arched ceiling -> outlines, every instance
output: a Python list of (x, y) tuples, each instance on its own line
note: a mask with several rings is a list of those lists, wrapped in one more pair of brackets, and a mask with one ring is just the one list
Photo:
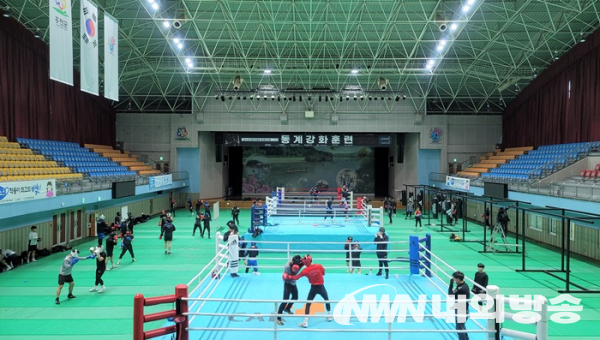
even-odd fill
[[(152, 113), (190, 113), (194, 96), (200, 103), (222, 93), (234, 93), (234, 78), (243, 78), (238, 91), (245, 94), (269, 91), (282, 95), (297, 93), (326, 93), (336, 96), (359, 92), (365, 95), (405, 96), (415, 104), (415, 110), (432, 114), (500, 114), (507, 103), (537, 75), (600, 26), (600, 3), (596, 1), (556, 0), (482, 1), (304, 0), (97, 0), (100, 9), (118, 18), (120, 26), (120, 83), (122, 100), (115, 104), (117, 110)], [(39, 29), (44, 40), (48, 41), (48, 0), (0, 0), (3, 7), (8, 6), (12, 15), (31, 30)], [(79, 40), (75, 38), (74, 47), (75, 66), (79, 65)], [(74, 1), (73, 22), (79, 21), (79, 1)], [(431, 69), (427, 69), (428, 60), (433, 60)], [(379, 88), (386, 84), (385, 92)]]

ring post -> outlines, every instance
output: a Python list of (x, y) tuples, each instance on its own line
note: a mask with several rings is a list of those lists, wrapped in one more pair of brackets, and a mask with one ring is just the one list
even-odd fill
[(425, 245), (428, 252), (425, 253), (426, 261), (425, 262), (427, 270), (426, 269), (426, 274), (427, 278), (432, 276), (430, 269), (431, 269), (431, 234), (427, 232), (426, 237)]
[[(500, 335), (497, 311), (503, 312), (503, 308), (498, 308), (499, 299), (497, 301), (497, 296), (499, 291), (499, 287), (494, 285), (490, 285), (486, 287), (486, 291), (487, 295), (491, 297), (494, 303), (489, 306), (485, 305), (488, 307), (488, 312), (492, 314), (495, 317), (487, 319), (487, 330), (494, 331), (496, 333), (487, 333), (487, 340), (499, 340)], [(504, 303), (501, 300), (500, 303)]]
[(411, 235), (409, 241), (409, 253), (410, 273), (413, 274), (419, 274), (419, 258), (420, 254), (419, 245), (419, 237), (415, 235)]
[(144, 340), (144, 296), (139, 293), (134, 296), (133, 327), (133, 340)]
[(188, 330), (189, 324), (189, 319), (185, 314), (189, 312), (188, 306), (188, 302), (181, 299), (188, 297), (188, 286), (184, 284), (180, 284), (175, 287), (175, 294), (178, 300), (180, 306), (179, 311), (180, 309), (180, 316), (183, 316), (184, 318), (180, 325), (180, 340), (189, 340), (189, 334)]

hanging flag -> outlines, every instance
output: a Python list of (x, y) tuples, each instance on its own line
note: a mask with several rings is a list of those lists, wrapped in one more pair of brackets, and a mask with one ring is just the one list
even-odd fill
[(104, 96), (115, 101), (119, 101), (119, 72), (118, 49), (118, 21), (113, 17), (105, 13), (104, 18), (104, 40), (104, 70), (105, 74), (104, 79)]
[(69, 85), (73, 86), (73, 40), (72, 35), (71, 0), (49, 0), (50, 38), (50, 78)]
[(80, 28), (81, 36), (80, 46), (81, 48), (81, 55), (80, 59), (81, 63), (80, 71), (81, 81), (81, 90), (95, 95), (99, 95), (98, 68), (98, 37), (99, 33), (97, 29), (98, 27), (97, 8), (93, 3), (88, 0), (81, 0)]

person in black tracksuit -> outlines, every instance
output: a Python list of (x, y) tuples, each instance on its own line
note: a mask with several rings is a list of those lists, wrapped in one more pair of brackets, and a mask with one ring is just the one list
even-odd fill
[(239, 258), (243, 261), (245, 268), (246, 266), (246, 271), (244, 272), (248, 273), (249, 272), (249, 268), (247, 266), (247, 256), (246, 251), (247, 243), (244, 236), (240, 236), (239, 238), (238, 249), (238, 254)]
[(129, 251), (130, 254), (132, 259), (132, 262), (136, 262), (132, 245), (132, 242), (134, 237), (131, 233), (130, 231), (127, 231), (122, 240), (122, 252), (116, 265), (120, 265), (120, 261), (126, 252)]
[(236, 206), (238, 205), (234, 205), (232, 209), (232, 219), (239, 227), (240, 222), (239, 221), (239, 217), (240, 209)]
[[(464, 281), (464, 275), (461, 271), (457, 271), (452, 274), (452, 278), (449, 284), (448, 291), (448, 295), (454, 295), (454, 299), (470, 299), (470, 291), (468, 285)], [(456, 316), (456, 330), (466, 330), (465, 324), (468, 318), (469, 310), (469, 305), (467, 301), (462, 301), (460, 302), (456, 302), (457, 307), (456, 310), (456, 314), (466, 314), (466, 316)], [(469, 340), (468, 333), (458, 333), (458, 340)], [(456, 282), (456, 288), (453, 286)]]
[(96, 232), (98, 240), (98, 246), (102, 248), (105, 233), (108, 231), (109, 227), (107, 223), (106, 223), (104, 219), (104, 215), (100, 215), (99, 220), (98, 218)]
[(385, 268), (385, 272), (386, 274), (385, 278), (389, 280), (389, 273), (387, 255), (388, 244), (389, 240), (389, 236), (385, 232), (385, 227), (380, 227), (378, 232), (375, 236), (374, 243), (375, 241), (377, 250), (376, 254), (379, 260), (379, 270), (377, 276), (382, 276), (382, 269)]
[(158, 225), (160, 228), (161, 231), (162, 229), (162, 228), (165, 222), (166, 222), (165, 219), (167, 216), (167, 212), (166, 214), (165, 210), (162, 210), (160, 215), (159, 218)]
[(175, 217), (176, 204), (176, 200), (174, 199), (172, 199), (170, 205), (170, 212), (172, 217)]
[[(478, 284), (479, 286), (474, 285), (471, 290), (474, 294), (485, 294), (486, 292), (485, 290), (479, 287), (480, 286), (486, 289), (488, 285), (489, 279), (488, 275), (485, 271), (485, 265), (482, 263), (477, 264), (478, 270), (475, 274), (474, 281), (474, 282)], [(478, 303), (479, 305), (483, 305), (483, 301), (479, 301)]]
[(201, 213), (200, 212), (200, 209), (202, 205), (202, 203), (200, 199), (198, 199), (195, 204), (195, 209), (197, 214)]
[[(107, 253), (103, 251), (101, 247), (99, 247), (99, 253), (97, 249), (96, 258), (96, 263), (97, 267), (96, 269), (95, 286), (89, 291), (92, 292), (97, 291), (101, 293), (105, 290), (104, 281), (102, 280), (102, 276), (106, 270), (107, 257)], [(108, 244), (111, 240), (106, 240)], [(100, 286), (100, 288), (97, 287)]]
[(116, 268), (116, 267), (113, 261), (113, 253), (114, 247), (117, 243), (118, 241), (118, 237), (115, 231), (117, 230), (113, 230), (109, 235), (106, 241), (106, 262), (105, 262), (107, 265), (110, 259), (111, 267), (107, 267), (106, 270), (110, 270)]
[(201, 231), (201, 237), (204, 238), (204, 234), (207, 233), (208, 239), (212, 238), (210, 236), (210, 222), (211, 220), (210, 211), (205, 211), (205, 213), (203, 219), (203, 228)]
[(195, 233), (196, 229), (199, 229), (202, 234), (202, 224), (203, 214), (197, 213), (194, 226), (193, 228), (193, 232), (192, 236), (195, 236)]
[(177, 230), (170, 219), (162, 228), (160, 237), (158, 238), (160, 239), (164, 236), (164, 249), (165, 247), (164, 253), (170, 255), (171, 253), (171, 248), (173, 236), (173, 232)]
[(133, 235), (134, 232), (134, 226), (136, 225), (136, 221), (131, 212), (128, 212), (128, 230), (130, 230)]
[[(296, 284), (296, 280), (294, 280), (287, 278), (289, 279), (284, 279), (284, 284), (283, 301), (291, 301), (289, 302), (283, 302), (279, 305), (278, 312), (277, 322), (280, 326), (284, 324), (280, 315), (283, 314), (284, 311), (289, 314), (295, 314), (292, 310), (293, 305), (293, 301), (298, 300), (298, 289)], [(284, 273), (290, 276), (296, 275), (303, 265), (301, 259), (300, 255), (295, 255), (292, 259), (288, 261), (284, 267)]]
[(326, 201), (326, 208), (325, 206), (326, 212), (326, 216), (324, 217), (324, 221), (326, 221), (329, 216), (333, 222), (333, 212), (332, 205), (333, 201), (331, 197)]

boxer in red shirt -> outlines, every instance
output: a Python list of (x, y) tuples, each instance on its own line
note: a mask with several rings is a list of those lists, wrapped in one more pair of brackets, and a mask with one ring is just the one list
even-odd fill
[[(328, 313), (327, 321), (331, 322), (333, 319), (331, 316), (328, 294), (324, 285), (324, 280), (325, 270), (321, 264), (312, 264), (312, 256), (309, 254), (302, 258), (302, 262), (305, 268), (299, 273), (291, 276), (284, 272), (284, 279), (297, 280), (302, 277), (307, 277), (311, 285), (311, 287), (307, 299), (309, 301), (313, 301), (316, 295), (320, 295), (326, 302), (326, 309)], [(305, 318), (303, 323), (299, 324), (300, 327), (308, 328), (308, 315), (310, 315), (310, 308), (311, 304), (310, 302), (305, 305)]]

